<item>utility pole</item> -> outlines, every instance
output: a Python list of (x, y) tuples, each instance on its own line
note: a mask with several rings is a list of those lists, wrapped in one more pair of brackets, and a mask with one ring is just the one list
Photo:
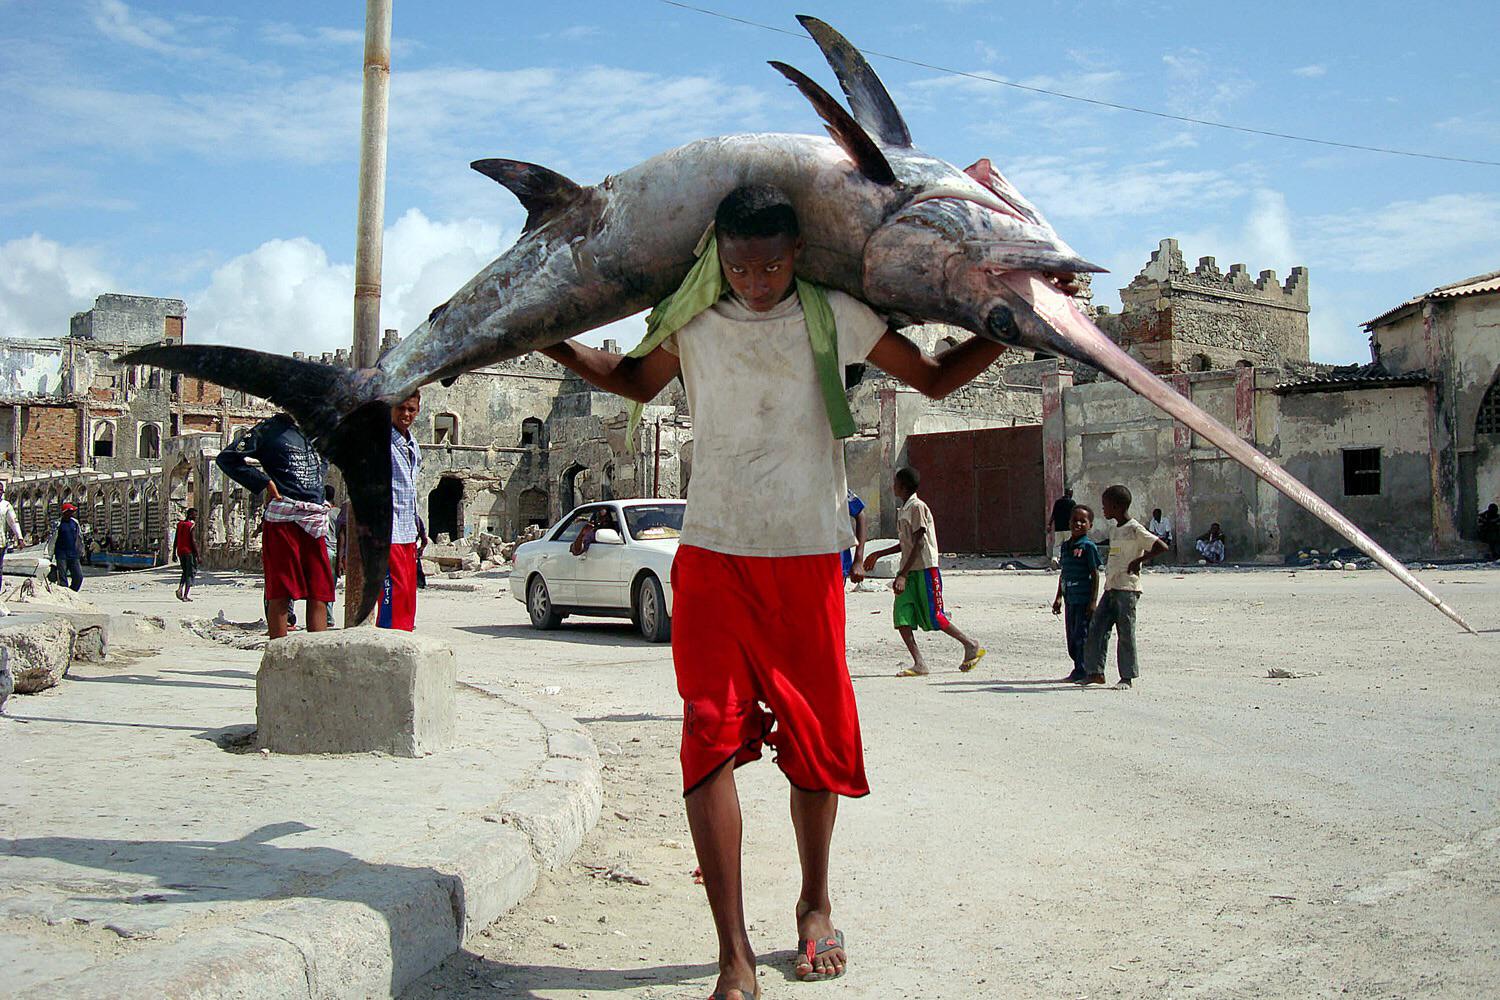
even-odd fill
[[(354, 291), (352, 363), (356, 368), (373, 367), (379, 359), (382, 250), (387, 147), (387, 121), (393, 0), (367, 0), (363, 70), (363, 87)], [(356, 624), (364, 575), (352, 505), (346, 528), (345, 625)]]

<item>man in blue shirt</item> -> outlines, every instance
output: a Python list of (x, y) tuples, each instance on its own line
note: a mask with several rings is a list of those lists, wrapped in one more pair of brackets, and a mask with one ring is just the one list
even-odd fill
[(1062, 614), (1066, 607), (1065, 629), (1068, 654), (1073, 666), (1067, 680), (1075, 683), (1088, 675), (1084, 662), (1084, 648), (1090, 622), (1097, 604), (1099, 573), (1104, 564), (1096, 544), (1088, 535), (1094, 520), (1092, 509), (1085, 505), (1075, 505), (1070, 512), (1070, 536), (1059, 545), (1057, 555), (1061, 568), (1057, 593), (1051, 609), (1054, 615)]
[(390, 437), (392, 518), (387, 576), (383, 582), (376, 620), (377, 627), (413, 631), (415, 622), (419, 534), (416, 486), (421, 460), (421, 449), (409, 431), (420, 410), (420, 393), (414, 394), (392, 408)]
[(58, 568), (59, 582), (65, 582), (74, 591), (80, 591), (83, 578), (82, 564), (83, 548), (81, 528), (76, 518), (76, 506), (71, 503), (63, 503), (61, 509), (61, 519), (56, 530), (53, 553), (54, 561)]

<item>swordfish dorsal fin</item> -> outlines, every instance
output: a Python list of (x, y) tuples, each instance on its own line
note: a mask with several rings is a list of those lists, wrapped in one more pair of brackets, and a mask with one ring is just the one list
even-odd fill
[(585, 196), (585, 189), (565, 176), (539, 165), (506, 159), (484, 159), (471, 162), (471, 168), (508, 188), (529, 212), (522, 232), (530, 232), (566, 210)]
[(809, 100), (825, 123), (826, 129), (838, 145), (847, 153), (864, 176), (875, 183), (886, 185), (895, 183), (895, 174), (889, 162), (871, 137), (838, 101), (819, 85), (797, 69), (779, 61), (773, 61), (769, 64), (789, 79)]
[(897, 147), (911, 147), (912, 140), (908, 127), (884, 85), (861, 52), (840, 33), (824, 22), (810, 15), (798, 15), (799, 21), (819, 46), (848, 98), (854, 118), (880, 142)]

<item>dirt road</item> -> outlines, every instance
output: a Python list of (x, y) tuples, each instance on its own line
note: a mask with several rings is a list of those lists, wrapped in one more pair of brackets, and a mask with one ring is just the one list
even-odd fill
[[(1453, 997), (1493, 996), (1500, 973), (1500, 571), (1428, 571), (1421, 575), (1486, 633), (1467, 637), (1381, 573), (1271, 572), (1148, 575), (1140, 615), (1142, 680), (1129, 692), (1047, 683), (1065, 672), (1061, 624), (1048, 613), (1053, 579), (1037, 574), (952, 573), (946, 581), (951, 613), (991, 651), (974, 675), (956, 673), (957, 645), (937, 636), (923, 640), (943, 672), (923, 680), (895, 680), (901, 648), (889, 625), (888, 594), (849, 596), (850, 663), (861, 704), (872, 796), (844, 804), (835, 843), (835, 916), (850, 938), (851, 970), (841, 981), (813, 986), (789, 982), (797, 872), (783, 780), (768, 759), (738, 772), (747, 814), (747, 904), (766, 997)], [(605, 817), (574, 862), (407, 996), (706, 997), (716, 950), (679, 800), (676, 743), (680, 717), (668, 649), (643, 645), (623, 626), (583, 624), (545, 635), (529, 630), (518, 603), (467, 593), (424, 599), (422, 625), (457, 642), (466, 668), (518, 684), (586, 721), (607, 760)], [(1314, 676), (1272, 681), (1271, 667)]]

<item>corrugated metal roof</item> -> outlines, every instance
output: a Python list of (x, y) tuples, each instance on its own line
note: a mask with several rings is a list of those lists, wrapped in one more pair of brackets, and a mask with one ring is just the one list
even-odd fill
[(1500, 271), (1493, 271), (1435, 288), (1428, 292), (1410, 299), (1363, 324), (1366, 329), (1380, 324), (1409, 309), (1416, 307), (1429, 298), (1448, 299), (1500, 291)]
[(1324, 371), (1287, 380), (1275, 386), (1274, 391), (1279, 395), (1422, 385), (1430, 381), (1427, 371), (1423, 370), (1391, 375), (1379, 362), (1367, 364), (1332, 367)]

